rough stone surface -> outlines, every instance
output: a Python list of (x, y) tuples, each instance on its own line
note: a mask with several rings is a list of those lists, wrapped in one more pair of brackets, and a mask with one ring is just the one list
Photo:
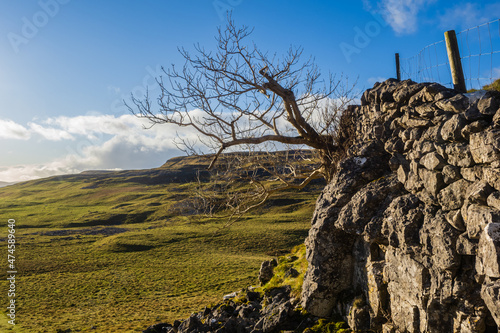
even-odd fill
[(468, 108), (469, 104), (469, 99), (464, 96), (465, 95), (459, 94), (457, 94), (452, 97), (441, 101), (436, 102), (436, 104), (441, 110), (446, 111), (458, 113), (462, 113), (464, 110)]
[(500, 191), (497, 191), (490, 194), (487, 199), (487, 205), (494, 208), (498, 210), (500, 210)]
[(446, 121), (441, 129), (441, 135), (444, 141), (459, 141), (464, 139), (461, 133), (461, 131), (464, 126), (466, 122), (464, 116), (460, 114), (453, 115), (448, 121)]
[(477, 103), (477, 107), (480, 113), (486, 115), (491, 116), (495, 115), (495, 114), (500, 107), (500, 93), (496, 91), (487, 91)]
[(498, 223), (491, 223), (486, 226), (481, 234), (478, 247), (478, 252), (476, 264), (476, 269), (479, 274), (494, 278), (500, 278), (500, 222)]
[(481, 295), (491, 312), (491, 314), (495, 321), (497, 326), (500, 327), (500, 281), (494, 281), (496, 282), (485, 283), (481, 291)]
[(449, 165), (445, 165), (443, 168), (442, 172), (443, 176), (443, 179), (446, 184), (450, 184), (460, 179), (460, 175), (461, 173), (459, 168)]
[(468, 206), (467, 211), (466, 219), (465, 220), (469, 237), (475, 239), (479, 239), (482, 232), (487, 225), (494, 222), (500, 222), (500, 211), (490, 207), (476, 204), (472, 204)]
[(285, 286), (269, 291), (263, 294), (243, 290), (236, 294), (234, 298), (226, 300), (200, 312), (194, 313), (187, 319), (183, 321), (176, 321), (172, 324), (162, 323), (150, 326), (142, 333), (157, 333), (161, 332), (172, 333), (187, 333), (206, 332), (229, 333), (242, 333), (301, 332), (318, 323), (310, 316), (304, 315), (297, 306), (299, 300), (290, 296), (291, 287)]
[(437, 197), (438, 201), (442, 208), (442, 209), (446, 211), (451, 210), (458, 209), (462, 207), (466, 196), (467, 190), (470, 184), (467, 180), (460, 179), (445, 188), (441, 190)]
[(499, 159), (500, 155), (499, 147), (500, 137), (500, 131), (482, 131), (484, 132), (475, 133), (471, 134), (470, 139), (470, 150), (473, 158), (476, 163), (490, 163)]
[(260, 269), (258, 278), (260, 282), (262, 285), (270, 281), (274, 274), (273, 271), (275, 266), (276, 267), (278, 262), (274, 259), (271, 260), (262, 262)]
[(497, 332), (500, 321), (500, 248), (500, 125), (493, 121), (499, 112), (500, 94), (486, 94), (478, 101), (438, 85), (389, 80), (378, 84), (363, 94), (362, 106), (354, 109), (356, 120), (356, 139), (338, 168), (338, 172), (317, 201), (311, 228), (305, 245), (309, 264), (304, 280), (301, 304), (311, 314), (321, 316), (340, 315), (358, 332)]
[(425, 155), (420, 159), (420, 163), (426, 168), (429, 170), (439, 170), (443, 168), (446, 165), (444, 160), (440, 155), (435, 152), (430, 152)]
[[(174, 333), (209, 332), (260, 332), (301, 331), (314, 324), (305, 322), (300, 313), (300, 307), (317, 317), (342, 316), (354, 332), (400, 333), (415, 332), (443, 333), (452, 332), (469, 333), (498, 332), (500, 319), (500, 93), (483, 93), (480, 99), (473, 99), (434, 83), (419, 83), (389, 79), (364, 92), (359, 106), (350, 109), (355, 119), (355, 138), (346, 155), (338, 164), (336, 173), (317, 200), (308, 237), (305, 242), (308, 263), (300, 300), (290, 298), (290, 288), (284, 287), (269, 292), (263, 297), (247, 291), (245, 302), (236, 304), (232, 299), (171, 325), (159, 324), (144, 331), (150, 333), (161, 331)], [(271, 278), (273, 264), (267, 261), (261, 270), (261, 282)]]

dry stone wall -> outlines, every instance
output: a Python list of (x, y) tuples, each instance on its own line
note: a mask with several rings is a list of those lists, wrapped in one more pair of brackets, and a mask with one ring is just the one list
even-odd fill
[(311, 229), (306, 242), (309, 265), (303, 285), (302, 306), (316, 316), (342, 315), (354, 331), (403, 332), (498, 332), (500, 320), (500, 92), (481, 92), (463, 95), (434, 83), (388, 80), (365, 92), (359, 105), (348, 110), (356, 130), (356, 139), (344, 160), (340, 162), (337, 174), (318, 199)]

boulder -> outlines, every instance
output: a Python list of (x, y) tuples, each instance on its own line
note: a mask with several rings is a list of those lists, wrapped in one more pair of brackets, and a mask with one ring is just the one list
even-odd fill
[(461, 94), (457, 94), (452, 97), (438, 101), (437, 100), (436, 104), (441, 110), (449, 112), (459, 113), (463, 113), (469, 106), (469, 100), (468, 98)]
[(497, 191), (490, 194), (487, 199), (487, 205), (498, 210), (500, 210), (500, 191)]
[(444, 180), (445, 184), (450, 184), (460, 179), (461, 172), (460, 168), (449, 165), (445, 165), (442, 170), (443, 178), (443, 182)]
[(464, 201), (466, 197), (467, 191), (471, 183), (463, 179), (461, 179), (449, 185), (440, 191), (437, 196), (438, 201), (444, 211), (454, 210), (459, 209), (463, 206)]
[(277, 263), (276, 259), (266, 261), (262, 262), (259, 272), (259, 276), (258, 278), (261, 284), (262, 285), (263, 285), (270, 281), (274, 275), (274, 269), (277, 265)]
[(497, 91), (487, 91), (481, 98), (477, 103), (477, 108), (481, 114), (489, 116), (494, 116), (500, 107), (500, 93)]
[[(500, 219), (500, 131), (492, 119), (500, 114), (497, 107), (500, 97), (495, 94), (477, 101), (452, 91), (410, 81), (377, 84), (365, 97), (366, 106), (355, 108), (357, 127), (355, 140), (345, 159), (338, 166), (338, 172), (318, 200), (306, 246), (309, 265), (304, 281), (301, 305), (316, 316), (340, 315), (358, 332), (488, 332), (498, 329), (499, 307), (497, 279), (500, 272), (498, 234)], [(372, 147), (363, 150), (356, 147)]]
[(491, 223), (486, 226), (481, 234), (478, 246), (477, 254), (476, 269), (478, 274), (487, 276), (491, 278), (500, 278), (500, 222), (495, 223)]
[(445, 162), (444, 158), (437, 153), (435, 152), (430, 152), (423, 156), (420, 160), (420, 164), (422, 164), (426, 169), (431, 170), (440, 170), (446, 165)]
[(489, 131), (485, 132), (474, 133), (470, 135), (470, 151), (475, 163), (490, 163), (494, 161), (499, 160), (500, 154), (500, 131)]
[(481, 295), (492, 316), (496, 323), (497, 327), (500, 327), (500, 281), (497, 281), (486, 283), (483, 286), (481, 290)]
[(499, 211), (487, 206), (473, 204), (468, 206), (467, 211), (467, 216), (465, 220), (469, 237), (469, 238), (474, 239), (479, 239), (482, 232), (487, 225), (491, 223), (500, 221), (500, 211)]
[(441, 129), (441, 135), (444, 141), (459, 141), (464, 139), (461, 132), (466, 123), (464, 116), (460, 114), (457, 114), (452, 116), (449, 120), (444, 123)]

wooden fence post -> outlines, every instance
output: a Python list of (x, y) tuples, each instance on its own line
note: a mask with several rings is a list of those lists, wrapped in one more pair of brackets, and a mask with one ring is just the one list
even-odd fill
[(397, 80), (401, 81), (400, 64), (399, 53), (395, 53), (396, 69), (397, 76)]
[(463, 72), (459, 50), (456, 34), (454, 30), (451, 30), (444, 33), (450, 66), (454, 89), (464, 94), (467, 91)]

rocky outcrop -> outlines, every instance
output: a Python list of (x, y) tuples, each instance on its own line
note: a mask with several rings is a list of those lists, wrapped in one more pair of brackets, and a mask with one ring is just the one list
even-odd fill
[(378, 84), (363, 94), (360, 106), (351, 107), (348, 111), (356, 123), (356, 138), (345, 159), (340, 162), (337, 174), (318, 199), (309, 235), (306, 241), (308, 268), (304, 281), (301, 301), (303, 308), (315, 315), (325, 317), (338, 314), (344, 317), (354, 331), (401, 332), (497, 332), (500, 320), (500, 94), (492, 92), (464, 95), (434, 83), (389, 80)]
[(224, 333), (242, 332), (265, 333), (286, 331), (293, 332), (301, 332), (314, 325), (319, 319), (303, 314), (297, 305), (300, 301), (290, 295), (291, 287), (283, 286), (271, 290), (262, 295), (258, 292), (248, 290), (233, 294), (221, 303), (198, 313), (194, 313), (187, 319), (183, 321), (177, 321), (172, 324), (164, 323), (156, 324), (142, 332), (147, 333), (158, 333), (162, 332), (177, 333), (211, 332)]
[(274, 274), (273, 272), (274, 268), (278, 265), (278, 263), (275, 259), (274, 259), (262, 262), (260, 269), (258, 278), (259, 282), (263, 285), (270, 281), (272, 278)]

